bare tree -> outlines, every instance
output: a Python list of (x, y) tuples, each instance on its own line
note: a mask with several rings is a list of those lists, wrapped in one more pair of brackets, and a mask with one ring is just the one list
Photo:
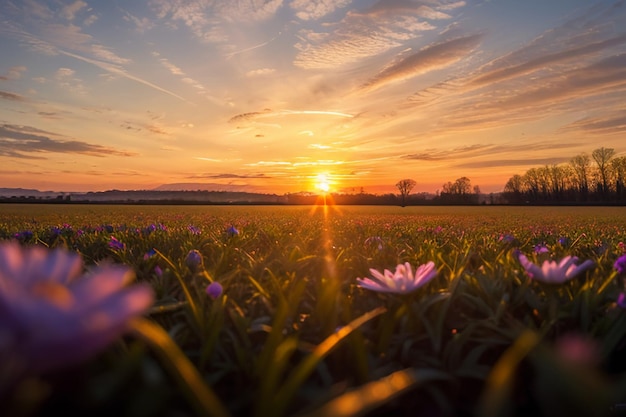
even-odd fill
[(572, 168), (574, 174), (573, 178), (578, 189), (579, 193), (584, 200), (586, 200), (589, 188), (590, 157), (584, 153), (578, 155), (574, 157), (570, 160), (570, 165)]
[(524, 187), (522, 175), (516, 174), (507, 181), (507, 182), (504, 188), (504, 192), (512, 193), (517, 196), (518, 196), (524, 191)]
[(600, 193), (604, 199), (606, 198), (608, 190), (608, 185), (610, 162), (615, 153), (614, 148), (606, 148), (602, 147), (594, 150), (593, 149), (592, 156), (597, 165), (598, 173), (600, 177), (600, 184), (601, 188)]
[(617, 199), (620, 200), (623, 198), (626, 192), (626, 156), (621, 156), (611, 160), (611, 168), (613, 179), (614, 184), (615, 182), (615, 191)]
[(416, 183), (417, 182), (412, 179), (404, 179), (397, 182), (396, 186), (400, 192), (401, 199), (401, 203), (402, 207), (404, 207), (406, 202), (406, 198), (408, 197), (412, 189), (415, 187)]

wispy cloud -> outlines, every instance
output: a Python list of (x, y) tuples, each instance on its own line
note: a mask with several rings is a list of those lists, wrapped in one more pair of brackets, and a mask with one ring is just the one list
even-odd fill
[[(542, 55), (521, 63), (487, 71), (470, 81), (469, 86), (479, 86), (501, 81), (522, 75), (526, 75), (546, 68), (547, 66), (579, 59), (589, 55), (597, 55), (609, 48), (622, 45), (626, 43), (626, 34), (607, 39), (582, 45), (568, 49)], [(507, 57), (505, 57), (500, 61), (505, 62)]]
[(481, 150), (493, 148), (493, 145), (476, 144), (450, 149), (426, 149), (419, 153), (404, 155), (403, 158), (408, 159), (428, 161), (435, 161), (444, 160), (457, 157), (466, 154), (471, 154)]
[(4, 74), (0, 76), (0, 80), (17, 80), (21, 78), (22, 73), (23, 73), (28, 69), (24, 66), (13, 66)]
[(626, 107), (616, 112), (601, 116), (593, 117), (588, 117), (570, 124), (563, 129), (565, 132), (577, 131), (581, 130), (589, 134), (603, 135), (608, 134), (623, 134), (626, 130)]
[(299, 19), (306, 20), (315, 20), (334, 12), (336, 10), (342, 8), (351, 3), (351, 0), (338, 0), (334, 1), (322, 0), (292, 0), (289, 5), (295, 12), (295, 14)]
[(329, 69), (336, 68), (378, 55), (418, 38), (422, 33), (436, 28), (434, 22), (452, 17), (447, 13), (442, 12), (443, 8), (447, 11), (463, 6), (463, 1), (452, 4), (438, 1), (413, 3), (404, 1), (380, 1), (369, 9), (361, 11), (350, 11), (338, 25), (328, 27), (333, 30), (325, 33), (304, 28), (300, 33), (300, 42), (295, 45), (299, 52), (294, 61), (294, 65), (308, 69)]
[(354, 118), (352, 114), (335, 111), (317, 110), (293, 110), (289, 109), (277, 110), (265, 109), (262, 111), (245, 113), (236, 115), (229, 119), (229, 123), (235, 123), (248, 122), (259, 119), (284, 116), (297, 115), (324, 116), (347, 118)]
[[(50, 55), (65, 55), (93, 65), (112, 74), (132, 80), (183, 101), (188, 101), (181, 96), (163, 87), (128, 72), (123, 66), (131, 61), (119, 56), (107, 47), (93, 43), (91, 36), (81, 32), (81, 28), (73, 25), (45, 24), (41, 29), (45, 40), (13, 26), (5, 27), (6, 32), (26, 43), (34, 50)], [(87, 55), (95, 56), (93, 58)]]
[(391, 82), (408, 78), (444, 67), (454, 63), (466, 56), (479, 45), (482, 35), (470, 35), (470, 36), (454, 39), (428, 46), (415, 53), (403, 58), (397, 62), (390, 65), (363, 85), (361, 89), (368, 90), (376, 89)]
[(140, 33), (144, 33), (151, 29), (155, 26), (154, 22), (150, 19), (146, 17), (138, 17), (132, 14), (126, 10), (122, 10), (123, 14), (123, 19), (128, 22), (132, 23), (137, 31)]
[(87, 3), (81, 0), (77, 0), (72, 3), (65, 6), (61, 9), (61, 15), (66, 19), (70, 21), (74, 20), (78, 12), (88, 5)]
[(23, 101), (26, 99), (22, 96), (14, 93), (4, 91), (0, 91), (0, 98), (2, 99), (14, 101)]
[(473, 169), (482, 168), (509, 167), (533, 167), (551, 165), (555, 165), (567, 162), (571, 159), (571, 157), (531, 158), (525, 157), (527, 158), (513, 159), (483, 160), (458, 163), (451, 166), (457, 168)]
[(217, 0), (209, 2), (198, 0), (193, 0), (182, 2), (174, 2), (167, 0), (153, 0), (150, 4), (156, 14), (157, 18), (174, 24), (181, 23), (185, 26), (201, 41), (220, 43), (228, 41), (228, 36), (223, 29), (224, 22), (247, 22), (263, 20), (273, 17), (282, 5), (283, 0), (272, 0), (262, 1), (256, 0), (246, 1)]
[(267, 175), (263, 173), (249, 174), (244, 174), (222, 173), (206, 173), (202, 174), (196, 174), (185, 177), (191, 179), (247, 179), (272, 178)]
[(124, 69), (106, 62), (93, 59), (82, 56), (66, 51), (58, 50), (58, 53), (69, 56), (82, 61), (92, 64), (113, 74), (121, 76), (152, 88), (156, 90), (172, 96), (183, 101), (189, 101), (181, 96), (171, 91), (153, 83), (129, 73)]
[(60, 153), (81, 154), (100, 157), (107, 156), (135, 156), (135, 154), (130, 152), (121, 151), (108, 147), (92, 144), (82, 141), (68, 139), (61, 135), (27, 126), (20, 126), (8, 124), (4, 124), (0, 126), (0, 155), (17, 158), (38, 159), (46, 159), (40, 154), (53, 153)]
[(484, 129), (541, 119), (562, 112), (574, 103), (602, 96), (608, 101), (612, 95), (626, 92), (626, 55), (623, 50), (626, 43), (626, 32), (617, 29), (626, 16), (626, 11), (608, 3), (597, 3), (573, 16), (558, 27), (549, 29), (521, 47), (486, 63), (468, 74), (462, 74), (411, 94), (406, 103), (424, 111), (432, 111), (438, 114), (438, 130), (451, 132), (472, 129)]

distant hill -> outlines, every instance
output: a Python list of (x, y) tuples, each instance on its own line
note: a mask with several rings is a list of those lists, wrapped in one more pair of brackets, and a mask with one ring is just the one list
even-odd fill
[(232, 191), (241, 192), (255, 192), (254, 187), (247, 185), (221, 184), (215, 183), (172, 183), (170, 184), (163, 184), (151, 190), (154, 191), (225, 191), (234, 192)]
[(64, 195), (69, 193), (49, 191), (40, 191), (35, 189), (13, 188), (0, 188), (0, 197), (4, 198), (11, 197), (23, 197), (46, 198), (55, 198), (60, 195)]

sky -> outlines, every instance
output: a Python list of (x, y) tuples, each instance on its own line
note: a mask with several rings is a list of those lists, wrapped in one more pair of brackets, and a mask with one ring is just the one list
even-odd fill
[(614, 148), (616, 156), (626, 155), (626, 1), (556, 0), (149, 0), (3, 0), (0, 9), (0, 186), (59, 191), (149, 190), (164, 184), (188, 184), (190, 190), (204, 184), (213, 189), (284, 194), (308, 191), (391, 193), (400, 179), (415, 179), (414, 192), (433, 192), (465, 175), (484, 192), (501, 192), (508, 179), (531, 168), (566, 163), (574, 156), (602, 147)]

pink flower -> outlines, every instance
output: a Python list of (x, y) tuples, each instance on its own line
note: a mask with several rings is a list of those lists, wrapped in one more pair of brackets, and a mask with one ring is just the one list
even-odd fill
[(12, 360), (25, 372), (40, 372), (75, 364), (94, 356), (122, 335), (127, 329), (129, 320), (145, 312), (152, 304), (154, 295), (150, 286), (141, 284), (125, 287), (135, 276), (129, 268), (115, 265), (98, 266), (83, 274), (83, 262), (78, 254), (60, 249), (50, 250), (41, 246), (23, 247), (14, 242), (0, 244), (0, 353), (0, 357)]
[(575, 256), (567, 256), (557, 263), (556, 261), (544, 261), (541, 267), (532, 263), (523, 253), (518, 253), (517, 256), (521, 264), (532, 279), (552, 284), (559, 284), (569, 280), (581, 273), (594, 266), (593, 260), (587, 260), (580, 265), (576, 265), (578, 258)]
[(427, 263), (419, 266), (415, 272), (414, 276), (411, 265), (407, 263), (397, 265), (395, 273), (385, 269), (382, 274), (378, 271), (374, 269), (369, 269), (374, 279), (366, 278), (356, 278), (360, 287), (379, 292), (404, 294), (409, 293), (424, 285), (434, 278), (437, 273), (434, 262), (430, 261)]

